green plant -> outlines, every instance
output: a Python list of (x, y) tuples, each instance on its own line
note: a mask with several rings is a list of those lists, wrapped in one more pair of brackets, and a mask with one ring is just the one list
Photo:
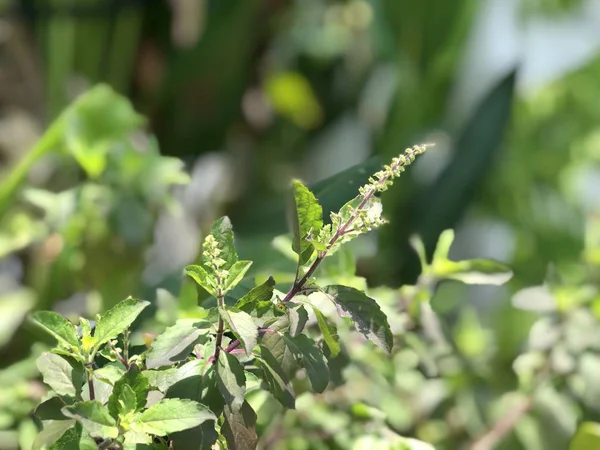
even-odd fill
[[(81, 448), (136, 448), (146, 446), (153, 448), (191, 448), (210, 448), (216, 441), (221, 448), (249, 449), (257, 447), (258, 438), (255, 430), (256, 414), (246, 398), (247, 392), (260, 387), (269, 391), (283, 407), (294, 409), (295, 403), (292, 382), (298, 370), (304, 368), (313, 392), (323, 392), (329, 384), (328, 358), (335, 358), (340, 352), (337, 330), (316, 305), (313, 298), (324, 297), (339, 309), (341, 316), (349, 316), (357, 331), (388, 353), (393, 345), (393, 336), (387, 319), (376, 301), (355, 287), (339, 284), (319, 286), (313, 276), (319, 266), (345, 243), (385, 223), (378, 194), (384, 192), (426, 146), (410, 148), (372, 177), (355, 198), (331, 215), (330, 223), (324, 224), (322, 208), (314, 195), (299, 181), (293, 181), (294, 212), (292, 248), (296, 255), (297, 268), (293, 282), (287, 292), (276, 290), (274, 278), (250, 289), (238, 289), (252, 262), (238, 259), (231, 222), (225, 217), (215, 222), (204, 242), (201, 264), (186, 267), (186, 273), (216, 300), (214, 308), (200, 308), (197, 317), (178, 321), (142, 348), (130, 347), (130, 327), (149, 302), (128, 298), (98, 317), (94, 328), (89, 320), (80, 318), (79, 330), (70, 322), (55, 312), (41, 311), (33, 314), (32, 321), (56, 339), (57, 345), (38, 358), (38, 367), (52, 394), (36, 408), (36, 415), (44, 424), (34, 443), (34, 448), (63, 448), (74, 443)], [(305, 329), (310, 314), (316, 319), (317, 329)]]

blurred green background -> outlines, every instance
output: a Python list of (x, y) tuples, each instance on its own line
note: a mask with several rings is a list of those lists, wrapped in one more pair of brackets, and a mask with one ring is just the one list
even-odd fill
[[(167, 291), (179, 296), (182, 268), (196, 259), (203, 232), (221, 214), (231, 216), (243, 258), (254, 259), (256, 273), (286, 271), (286, 260), (271, 247), (273, 237), (286, 232), (284, 199), (292, 176), (311, 184), (328, 210), (355, 189), (360, 178), (415, 143), (436, 143), (383, 198), (390, 225), (353, 246), (358, 272), (373, 287), (395, 288), (414, 283), (421, 269), (408, 237), (419, 233), (430, 256), (443, 229), (456, 229), (452, 258), (493, 258), (509, 264), (515, 272), (512, 281), (504, 287), (472, 287), (445, 283), (432, 299), (434, 310), (447, 321), (462, 352), (487, 367), (476, 394), (453, 398), (463, 410), (517, 388), (512, 362), (525, 348), (531, 327), (540, 312), (517, 310), (510, 300), (513, 294), (528, 286), (588, 287), (596, 301), (597, 225), (600, 201), (600, 1), (590, 0), (4, 0), (0, 1), (0, 379), (0, 448), (24, 447), (28, 412), (40, 395), (31, 345), (34, 338), (22, 321), (29, 310), (50, 307), (67, 314), (95, 314), (131, 294), (154, 301), (160, 316)], [(346, 448), (350, 441), (330, 442), (330, 436), (368, 427), (357, 414), (335, 416), (328, 410), (335, 398), (316, 408), (313, 397), (278, 430), (265, 426), (265, 448)], [(443, 449), (459, 448), (486, 425), (470, 417), (453, 435), (452, 418), (441, 401), (414, 414), (392, 405), (386, 410), (388, 424), (396, 431), (428, 440)], [(565, 449), (578, 421), (599, 415), (600, 400), (568, 410), (553, 396), (555, 416), (547, 426), (534, 413), (503, 449)], [(431, 377), (415, 372), (414, 385), (399, 387), (398, 404), (406, 392), (433, 389), (422, 384)], [(373, 401), (389, 392), (382, 384), (363, 395)], [(363, 372), (348, 375), (354, 384), (376, 383)], [(72, 101), (92, 88), (92, 94), (78, 104)], [(196, 300), (181, 294), (191, 309)], [(538, 430), (553, 428), (557, 437)], [(332, 181), (322, 181), (348, 169)]]

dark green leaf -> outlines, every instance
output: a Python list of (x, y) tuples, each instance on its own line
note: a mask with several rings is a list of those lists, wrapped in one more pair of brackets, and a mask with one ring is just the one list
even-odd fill
[[(226, 261), (222, 269), (228, 270), (232, 267), (234, 263), (238, 261), (238, 257), (234, 243), (234, 235), (230, 219), (225, 216), (216, 221), (211, 228), (210, 233), (218, 243), (218, 247), (221, 252), (219, 257)], [(202, 261), (205, 261), (204, 256)]]
[(239, 411), (244, 401), (245, 391), (245, 377), (243, 367), (236, 357), (226, 352), (221, 352), (217, 364), (217, 386), (226, 403), (233, 412)]
[(132, 429), (136, 431), (160, 436), (164, 436), (168, 434), (196, 427), (206, 421), (211, 420), (216, 420), (215, 415), (205, 406), (195, 401), (184, 399), (164, 399), (144, 411), (136, 420), (132, 425)]
[(306, 310), (303, 305), (296, 305), (288, 303), (289, 308), (287, 309), (290, 325), (289, 334), (292, 336), (296, 336), (302, 332), (308, 319), (308, 314)]
[(98, 350), (100, 346), (120, 335), (123, 332), (133, 323), (138, 316), (150, 303), (129, 297), (116, 305), (105, 313), (99, 320), (94, 331), (94, 335), (95, 343), (93, 349)]
[(224, 284), (223, 290), (225, 294), (238, 285), (244, 277), (246, 273), (252, 264), (252, 261), (236, 261), (229, 270), (229, 274)]
[(110, 414), (108, 408), (103, 405), (97, 400), (90, 401), (80, 402), (73, 405), (64, 407), (62, 411), (65, 416), (75, 419), (80, 422), (85, 430), (87, 430), (92, 437), (115, 438), (119, 435), (116, 420)]
[(168, 398), (181, 398), (194, 400), (209, 407), (216, 415), (220, 415), (223, 409), (224, 404), (224, 400), (217, 385), (217, 377), (215, 365), (211, 364), (204, 374), (200, 373), (195, 375), (188, 376), (176, 382), (169, 387), (165, 395)]
[(297, 363), (291, 351), (287, 346), (283, 336), (283, 332), (288, 332), (290, 328), (288, 317), (281, 317), (267, 328), (270, 328), (263, 336), (260, 343), (262, 350), (266, 349), (273, 357), (277, 363), (283, 370), (283, 379), (287, 382), (294, 376), (298, 369)]
[(36, 417), (42, 420), (65, 420), (68, 418), (62, 414), (62, 408), (68, 404), (65, 401), (59, 397), (53, 397), (43, 402), (37, 406), (34, 413)]
[(295, 398), (292, 388), (287, 381), (284, 372), (284, 370), (271, 352), (267, 349), (261, 346), (261, 356), (259, 360), (263, 379), (266, 383), (269, 390), (278, 401), (286, 408), (291, 409), (295, 409)]
[(236, 308), (249, 314), (256, 317), (262, 317), (268, 314), (272, 310), (274, 305), (272, 301), (271, 301), (275, 284), (273, 277), (269, 277), (267, 281), (261, 285), (257, 286), (252, 289), (235, 304)]
[(293, 180), (293, 191), (295, 210), (292, 218), (293, 230), (293, 241), (292, 248), (299, 256), (299, 264), (304, 265), (311, 258), (313, 251), (313, 244), (306, 239), (312, 234), (319, 232), (323, 225), (323, 213), (322, 208), (318, 201), (312, 192), (298, 180)]
[(340, 351), (340, 345), (338, 341), (337, 331), (335, 327), (329, 324), (321, 311), (314, 307), (313, 306), (313, 311), (317, 320), (317, 322), (323, 336), (323, 338), (328, 347), (332, 357), (336, 357)]
[(204, 337), (210, 330), (210, 323), (192, 319), (178, 320), (175, 325), (169, 327), (154, 340), (148, 353), (146, 359), (146, 368), (151, 369), (172, 364), (186, 359), (191, 353), (195, 345), (203, 341)]
[(192, 278), (196, 283), (204, 289), (211, 295), (215, 297), (217, 296), (216, 282), (213, 276), (201, 266), (197, 265), (190, 265), (185, 268), (186, 274)]
[(39, 311), (32, 314), (32, 318), (35, 324), (57, 339), (58, 342), (68, 347), (72, 346), (79, 347), (79, 342), (76, 330), (74, 325), (62, 316), (52, 311)]
[(128, 388), (133, 391), (135, 398), (134, 410), (139, 411), (145, 406), (150, 388), (148, 379), (145, 377), (136, 364), (132, 364), (128, 371), (115, 384), (108, 401), (108, 409), (110, 413), (114, 418), (118, 417), (120, 405), (120, 403), (123, 399), (123, 390)]
[(82, 364), (77, 361), (48, 352), (41, 354), (37, 361), (37, 367), (43, 376), (44, 382), (54, 390), (58, 395), (62, 396), (77, 397), (79, 394), (84, 381), (84, 368)]
[(239, 412), (234, 412), (227, 408), (225, 410), (225, 420), (221, 431), (226, 439), (230, 450), (255, 450), (258, 443), (258, 438), (255, 427), (257, 418), (256, 414), (248, 402), (245, 401)]
[(323, 292), (328, 296), (346, 313), (350, 316), (358, 331), (362, 333), (366, 338), (372, 341), (387, 352), (391, 351), (393, 343), (393, 337), (386, 317), (375, 300), (367, 296), (364, 292), (350, 287), (338, 285), (332, 285), (324, 288)]
[(155, 387), (164, 393), (174, 384), (189, 377), (197, 376), (201, 375), (206, 362), (202, 359), (194, 359), (177, 368), (173, 367), (160, 370), (148, 370), (143, 372), (144, 375), (148, 380), (151, 386)]
[(297, 359), (301, 360), (302, 365), (306, 368), (313, 390), (318, 393), (322, 393), (326, 388), (329, 383), (329, 371), (326, 359), (322, 352), (309, 337), (303, 334), (293, 337), (286, 333), (284, 338), (288, 346)]
[(222, 308), (219, 308), (219, 312), (221, 316), (242, 344), (245, 350), (247, 355), (250, 355), (257, 342), (258, 332), (258, 328), (251, 316), (244, 312), (231, 308), (226, 310)]
[(169, 436), (173, 442), (173, 449), (180, 450), (213, 450), (213, 444), (217, 441), (218, 435), (216, 431), (214, 422), (210, 421), (207, 421), (197, 427), (172, 434)]

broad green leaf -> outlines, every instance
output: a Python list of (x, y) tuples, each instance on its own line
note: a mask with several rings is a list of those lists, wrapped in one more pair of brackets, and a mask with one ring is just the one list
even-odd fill
[(128, 371), (115, 383), (111, 394), (108, 401), (108, 409), (111, 415), (116, 418), (119, 414), (120, 410), (120, 403), (123, 399), (123, 390), (128, 388), (133, 392), (135, 399), (133, 410), (138, 411), (144, 407), (147, 401), (148, 393), (150, 389), (148, 379), (145, 377), (136, 364), (132, 364)]
[(68, 419), (62, 414), (62, 408), (68, 404), (64, 400), (57, 396), (55, 396), (43, 402), (36, 407), (34, 413), (37, 418), (41, 420), (64, 420)]
[(196, 265), (190, 265), (185, 268), (186, 274), (192, 278), (196, 283), (204, 289), (211, 295), (215, 297), (217, 296), (217, 292), (216, 283), (212, 275), (207, 272), (202, 266)]
[(239, 411), (244, 401), (245, 391), (245, 377), (243, 367), (235, 356), (223, 351), (220, 353), (217, 365), (217, 386), (226, 403), (233, 412)]
[[(124, 439), (123, 450), (131, 449), (134, 450), (140, 450), (145, 448), (149, 450), (156, 450), (157, 446), (153, 445), (153, 440), (152, 436), (146, 433), (142, 432), (137, 432), (133, 430), (130, 430), (124, 433)], [(164, 445), (162, 448), (167, 449)]]
[(393, 344), (393, 337), (386, 317), (375, 300), (369, 297), (363, 292), (350, 287), (338, 285), (333, 285), (325, 287), (323, 292), (335, 302), (345, 313), (349, 315), (358, 331), (385, 351), (390, 352)]
[(122, 417), (128, 414), (137, 410), (137, 404), (136, 395), (132, 388), (127, 384), (126, 384), (121, 387), (117, 401), (117, 417)]
[[(216, 221), (211, 228), (210, 233), (220, 245), (218, 247), (222, 253), (218, 256), (227, 262), (224, 264), (223, 269), (228, 270), (232, 267), (234, 263), (238, 261), (238, 257), (234, 243), (234, 235), (230, 219), (225, 216)], [(202, 260), (205, 261), (204, 255)]]
[(162, 366), (171, 365), (175, 362), (181, 361), (187, 358), (191, 353), (195, 345), (202, 341), (210, 330), (210, 323), (193, 319), (178, 320), (175, 325), (168, 328), (153, 341), (151, 347), (146, 356), (146, 368), (153, 369)]
[(287, 381), (283, 369), (273, 355), (268, 349), (261, 347), (260, 365), (263, 378), (274, 397), (286, 408), (291, 409), (295, 409), (295, 399), (293, 389)]
[(100, 368), (94, 370), (94, 377), (112, 386), (119, 380), (122, 378), (126, 371), (121, 366), (116, 363), (110, 363)]
[(511, 279), (513, 274), (509, 267), (497, 261), (486, 259), (474, 259), (472, 260), (465, 260), (456, 262), (452, 261), (447, 261), (433, 265), (433, 271), (436, 276), (440, 278), (451, 279), (460, 281), (466, 284), (471, 284), (478, 285), (482, 284), (489, 285), (501, 285), (507, 282)]
[(93, 438), (92, 439), (87, 431), (83, 429), (81, 424), (76, 422), (74, 427), (71, 428), (64, 433), (59, 440), (54, 443), (48, 450), (97, 450), (98, 446)]
[(48, 352), (41, 354), (37, 361), (37, 366), (42, 375), (45, 383), (53, 389), (58, 395), (63, 396), (77, 397), (79, 394), (84, 381), (84, 368), (82, 364), (74, 360), (68, 360), (64, 357)]
[(97, 351), (101, 345), (118, 336), (128, 328), (135, 320), (138, 316), (150, 303), (129, 297), (116, 305), (105, 313), (98, 321), (94, 333), (94, 337), (96, 341), (93, 349)]
[(338, 341), (337, 331), (335, 327), (329, 324), (326, 319), (322, 312), (313, 306), (313, 311), (317, 320), (317, 322), (323, 336), (323, 338), (328, 347), (332, 357), (336, 357), (340, 351), (340, 345)]
[(217, 415), (220, 415), (223, 410), (225, 400), (218, 387), (217, 374), (217, 367), (211, 363), (208, 368), (196, 374), (188, 376), (176, 382), (169, 387), (165, 395), (168, 398), (182, 398), (196, 401), (206, 406)]
[(182, 399), (164, 399), (152, 406), (142, 413), (132, 425), (132, 429), (136, 431), (161, 436), (195, 427), (209, 420), (216, 420), (215, 415), (205, 406), (195, 401)]
[(204, 359), (194, 359), (177, 368), (171, 367), (160, 370), (147, 370), (142, 373), (148, 380), (151, 386), (158, 388), (161, 392), (166, 393), (169, 388), (176, 383), (189, 377), (200, 376), (203, 372), (206, 362)]
[(236, 261), (229, 270), (229, 274), (224, 284), (223, 289), (224, 293), (228, 292), (236, 286), (244, 277), (246, 273), (252, 264), (252, 261)]
[(300, 334), (303, 330), (308, 319), (308, 314), (306, 310), (303, 305), (296, 305), (288, 303), (289, 308), (287, 309), (290, 325), (289, 334), (294, 337)]
[(289, 332), (290, 326), (288, 317), (284, 316), (276, 320), (273, 324), (269, 325), (269, 331), (265, 332), (261, 340), (260, 345), (262, 349), (266, 349), (273, 357), (282, 370), (284, 380), (287, 382), (294, 376), (298, 369), (297, 363), (292, 353), (288, 347), (283, 337), (283, 332)]
[(579, 427), (569, 446), (569, 450), (597, 450), (600, 446), (600, 423), (588, 422), (584, 422)]
[(110, 414), (108, 408), (96, 400), (91, 400), (77, 403), (73, 405), (64, 407), (62, 411), (65, 416), (75, 419), (80, 422), (92, 437), (113, 438), (117, 438), (119, 431), (115, 420)]
[(311, 233), (316, 233), (323, 227), (323, 213), (322, 208), (314, 194), (303, 184), (297, 180), (293, 180), (293, 192), (295, 209), (292, 220), (294, 237), (292, 246), (294, 251), (299, 255), (299, 264), (304, 265), (309, 261), (313, 253), (313, 246), (311, 242), (307, 240)]
[(222, 308), (219, 308), (219, 312), (221, 316), (242, 344), (245, 350), (247, 355), (250, 355), (257, 342), (258, 334), (258, 328), (252, 317), (248, 313), (231, 308), (226, 310)]
[(67, 347), (79, 347), (79, 342), (76, 330), (74, 325), (62, 316), (52, 311), (39, 311), (32, 314), (32, 318), (35, 324), (53, 336), (61, 344)]
[(257, 418), (256, 414), (248, 402), (245, 401), (238, 412), (231, 411), (230, 408), (226, 408), (224, 416), (225, 421), (221, 429), (222, 433), (225, 437), (230, 450), (255, 450), (258, 443), (258, 438), (255, 427)]
[(271, 301), (275, 284), (273, 277), (269, 277), (269, 279), (264, 283), (251, 289), (251, 290), (236, 303), (236, 308), (249, 314), (256, 317), (262, 317), (267, 314), (272, 310), (274, 305), (272, 301)]
[(313, 390), (318, 393), (322, 393), (326, 388), (329, 383), (330, 377), (326, 359), (322, 352), (309, 337), (303, 334), (293, 337), (286, 333), (284, 338), (288, 346), (297, 359), (301, 360), (302, 365), (306, 368)]
[(74, 428), (76, 421), (71, 419), (69, 420), (50, 420), (44, 423), (43, 429), (39, 432), (34, 441), (32, 450), (40, 450), (45, 447), (47, 448), (59, 440), (69, 429)]

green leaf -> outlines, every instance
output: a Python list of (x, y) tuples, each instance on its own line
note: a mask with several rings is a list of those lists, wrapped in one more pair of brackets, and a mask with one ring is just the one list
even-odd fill
[(173, 448), (179, 450), (214, 450), (213, 446), (218, 439), (218, 435), (216, 431), (214, 422), (210, 421), (207, 421), (199, 426), (180, 432), (174, 433), (169, 436), (173, 442)]
[(511, 269), (506, 265), (496, 261), (487, 259), (474, 259), (472, 260), (465, 260), (456, 262), (452, 261), (439, 262), (433, 264), (433, 271), (434, 275), (440, 278), (449, 279), (460, 281), (466, 284), (481, 285), (501, 285), (507, 282), (511, 279), (513, 274)]
[(43, 376), (44, 383), (51, 387), (58, 395), (63, 396), (77, 397), (79, 394), (84, 381), (84, 368), (82, 364), (74, 360), (69, 360), (53, 353), (47, 352), (41, 355), (37, 360), (37, 365), (38, 369)]
[(219, 312), (221, 316), (242, 344), (247, 355), (250, 355), (257, 342), (258, 334), (258, 328), (253, 319), (248, 313), (231, 308), (227, 309), (219, 308)]
[(600, 423), (588, 422), (584, 422), (579, 427), (569, 446), (569, 450), (595, 450), (600, 448)]
[(177, 368), (173, 367), (161, 370), (148, 370), (141, 373), (148, 379), (150, 385), (157, 388), (161, 392), (166, 393), (169, 388), (176, 383), (189, 377), (198, 376), (203, 373), (203, 369), (206, 363), (205, 359), (194, 359)]
[(135, 320), (138, 316), (150, 303), (129, 297), (116, 305), (105, 313), (98, 321), (94, 333), (94, 337), (96, 340), (93, 351), (94, 353), (104, 344), (110, 340), (115, 338), (127, 329)]
[(336, 357), (340, 351), (340, 345), (338, 341), (337, 330), (334, 326), (329, 324), (326, 319), (322, 312), (313, 306), (312, 308), (316, 318), (324, 340), (328, 347), (332, 357)]
[(122, 417), (128, 414), (137, 410), (137, 404), (136, 395), (132, 388), (126, 384), (121, 387), (117, 401), (117, 417)]
[(224, 293), (228, 292), (236, 286), (244, 277), (244, 276), (252, 264), (252, 261), (236, 261), (229, 270), (229, 274), (224, 284), (223, 289)]
[(294, 376), (298, 369), (296, 360), (287, 345), (283, 337), (283, 332), (289, 332), (290, 326), (288, 317), (281, 317), (269, 326), (269, 331), (264, 334), (260, 344), (262, 351), (268, 350), (269, 354), (273, 356), (278, 366), (282, 368), (283, 379), (287, 382)]
[(168, 398), (182, 398), (197, 401), (206, 406), (217, 415), (221, 414), (224, 404), (224, 399), (218, 387), (217, 374), (217, 368), (211, 363), (203, 375), (200, 371), (196, 374), (192, 374), (178, 381), (169, 387), (165, 395)]
[(230, 450), (255, 450), (258, 443), (258, 438), (255, 427), (257, 418), (256, 414), (248, 402), (245, 401), (239, 411), (235, 412), (231, 411), (230, 408), (226, 408), (224, 416), (225, 420), (221, 430), (222, 433), (225, 437)]
[(448, 260), (449, 254), (450, 249), (454, 241), (455, 234), (453, 229), (448, 229), (443, 231), (438, 239), (437, 245), (433, 257), (433, 264), (442, 263)]
[(73, 405), (64, 407), (62, 411), (65, 416), (75, 419), (80, 422), (92, 437), (113, 438), (117, 437), (119, 432), (117, 426), (116, 421), (110, 414), (108, 408), (96, 400), (92, 400), (77, 403)]
[(306, 310), (303, 305), (295, 305), (288, 302), (288, 309), (287, 311), (290, 325), (289, 334), (294, 337), (300, 334), (303, 330), (308, 319), (308, 314)]
[(393, 337), (386, 317), (375, 300), (369, 297), (363, 292), (350, 287), (338, 285), (332, 285), (324, 288), (323, 292), (335, 302), (345, 313), (349, 315), (358, 331), (385, 351), (390, 352), (393, 344)]
[(318, 393), (322, 393), (328, 386), (330, 377), (329, 370), (326, 359), (322, 352), (309, 337), (303, 334), (293, 337), (286, 333), (284, 338), (288, 346), (294, 354), (297, 359), (301, 360), (302, 365), (306, 368), (313, 390)]
[(146, 368), (153, 369), (162, 366), (171, 365), (176, 362), (186, 359), (191, 353), (195, 345), (202, 341), (210, 330), (210, 323), (193, 319), (178, 320), (175, 325), (169, 327), (153, 341), (151, 347), (146, 356)]
[(205, 406), (195, 401), (182, 399), (163, 399), (143, 412), (132, 425), (132, 429), (136, 431), (150, 434), (158, 436), (164, 436), (168, 434), (196, 427), (197, 426), (208, 420), (216, 420), (216, 416)]
[(55, 396), (43, 402), (36, 407), (34, 413), (37, 418), (41, 420), (63, 420), (67, 419), (62, 413), (62, 408), (68, 404), (64, 400), (57, 396)]
[(299, 256), (299, 264), (304, 265), (309, 261), (313, 253), (313, 246), (311, 242), (306, 239), (312, 234), (319, 232), (323, 225), (323, 213), (322, 208), (314, 194), (302, 183), (298, 180), (293, 180), (293, 192), (295, 209), (295, 213), (292, 218), (294, 238), (292, 248)]
[(233, 412), (239, 411), (244, 401), (245, 391), (245, 383), (246, 381), (243, 367), (235, 356), (225, 352), (221, 352), (219, 356), (217, 367), (217, 386), (226, 403)]
[[(216, 221), (211, 228), (210, 233), (220, 245), (218, 247), (222, 253), (218, 256), (227, 262), (224, 264), (223, 269), (228, 270), (238, 261), (238, 257), (234, 243), (234, 235), (230, 219), (225, 216)], [(204, 256), (203, 257), (203, 261), (205, 261)]]
[(207, 272), (202, 266), (196, 265), (190, 265), (185, 268), (185, 273), (189, 276), (200, 286), (204, 289), (211, 295), (215, 297), (217, 296), (216, 282), (212, 275)]
[(50, 311), (39, 311), (32, 314), (32, 318), (35, 324), (57, 339), (58, 342), (69, 348), (72, 346), (78, 348), (80, 344), (75, 327), (72, 323), (57, 313)]
[(39, 432), (34, 441), (32, 448), (32, 450), (40, 450), (45, 447), (49, 447), (56, 442), (70, 429), (74, 429), (75, 424), (75, 420), (52, 420), (44, 423), (44, 428)]
[(272, 298), (275, 284), (273, 277), (269, 277), (269, 279), (264, 283), (251, 289), (251, 290), (236, 303), (235, 307), (242, 311), (257, 317), (261, 317), (271, 310), (273, 306)]
[(123, 400), (123, 396), (129, 394), (123, 394), (123, 390), (131, 390), (133, 393), (135, 398), (135, 402), (133, 406), (133, 410), (138, 411), (144, 407), (147, 401), (148, 393), (150, 389), (148, 380), (140, 370), (136, 364), (132, 364), (128, 371), (115, 383), (111, 394), (108, 401), (108, 409), (110, 413), (114, 418), (118, 417), (121, 408), (120, 404)]
[(295, 409), (295, 400), (292, 388), (287, 381), (283, 369), (274, 356), (268, 349), (261, 346), (261, 355), (259, 359), (263, 379), (266, 383), (269, 390), (278, 401), (286, 408), (291, 409)]

